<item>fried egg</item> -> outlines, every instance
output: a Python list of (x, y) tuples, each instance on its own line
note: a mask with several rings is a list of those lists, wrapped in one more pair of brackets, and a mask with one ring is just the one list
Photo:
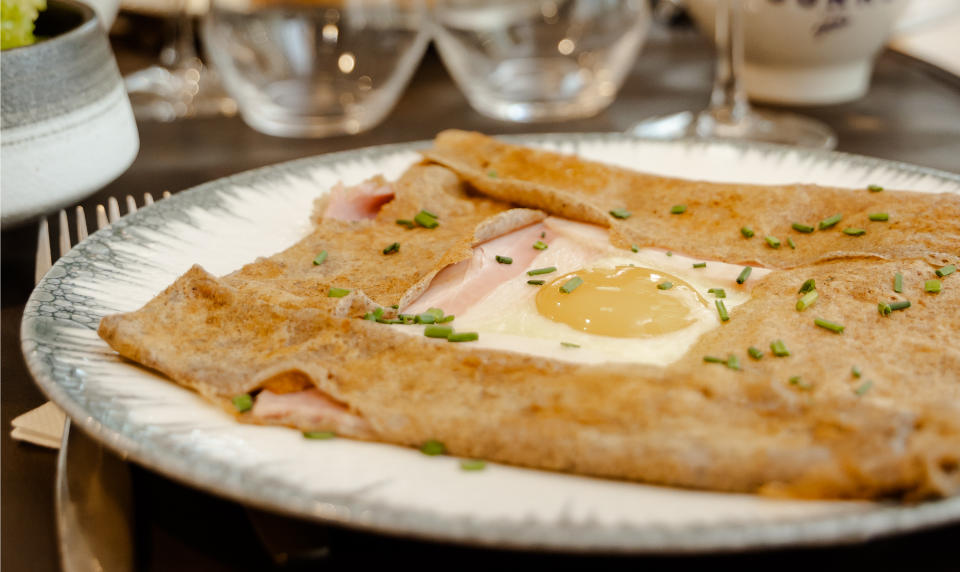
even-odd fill
[[(612, 246), (606, 228), (550, 217), (541, 223), (521, 229), (476, 247), (473, 259), (445, 268), (421, 297), (402, 312), (416, 313), (435, 306), (456, 317), (451, 324), (459, 331), (476, 331), (480, 338), (470, 346), (524, 353), (554, 359), (586, 363), (621, 362), (666, 365), (680, 358), (703, 333), (722, 325), (715, 303), (719, 295), (710, 289), (723, 289), (723, 302), (732, 317), (737, 307), (749, 300), (749, 290), (770, 270), (755, 268), (747, 285), (737, 285), (736, 280), (743, 266), (698, 259), (659, 249), (645, 248), (634, 251)], [(420, 328), (393, 326), (415, 334)]]

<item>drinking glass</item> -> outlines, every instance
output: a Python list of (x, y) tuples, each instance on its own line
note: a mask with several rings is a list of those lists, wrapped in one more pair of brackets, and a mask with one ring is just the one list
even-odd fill
[(424, 4), (416, 0), (352, 0), (347, 2), (306, 0), (287, 3), (264, 2), (250, 3), (237, 0), (213, 0), (203, 27), (206, 49), (227, 90), (236, 100), (243, 119), (253, 128), (272, 135), (296, 137), (320, 137), (341, 134), (354, 134), (373, 127), (389, 113), (409, 81), (428, 44)]
[(522, 122), (562, 120), (596, 115), (613, 101), (627, 74), (645, 37), (650, 18), (646, 0), (436, 0), (432, 11), (435, 40), (444, 63), (474, 109), (493, 118)]
[(814, 148), (833, 149), (836, 145), (836, 136), (828, 126), (818, 121), (804, 116), (783, 112), (757, 111), (750, 106), (740, 77), (743, 64), (742, 0), (716, 0), (716, 20), (715, 41), (717, 56), (714, 83), (708, 108), (699, 112), (688, 111), (647, 119), (633, 126), (629, 131), (639, 136), (658, 139), (699, 138), (719, 138), (749, 140)]
[(223, 90), (214, 72), (200, 60), (195, 48), (194, 19), (206, 10), (206, 2), (191, 0), (125, 0), (125, 8), (159, 19), (163, 29), (162, 35), (164, 44), (155, 63), (149, 66), (125, 75), (124, 82), (137, 120), (168, 121), (189, 118), (222, 115), (233, 116), (236, 111), (236, 104)]

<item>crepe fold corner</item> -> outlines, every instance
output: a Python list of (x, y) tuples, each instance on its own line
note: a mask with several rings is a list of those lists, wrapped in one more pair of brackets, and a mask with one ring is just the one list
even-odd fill
[[(715, 260), (780, 268), (793, 268), (832, 259), (924, 259), (933, 263), (956, 258), (960, 241), (960, 195), (953, 193), (932, 194), (889, 190), (873, 194), (864, 186), (860, 191), (806, 184), (768, 185), (718, 183), (652, 175), (554, 152), (507, 144), (479, 133), (450, 130), (439, 133), (432, 148), (424, 152), (424, 158), (452, 169), (483, 195), (580, 221), (611, 227), (611, 241), (620, 246), (661, 247)], [(816, 232), (801, 235), (791, 227), (796, 222), (816, 227), (818, 222), (842, 212), (843, 219), (837, 228), (868, 225), (868, 214), (888, 211), (891, 222), (883, 233), (864, 240), (838, 232)], [(795, 238), (798, 248), (771, 248), (762, 238), (766, 236)], [(757, 235), (746, 240), (738, 230), (749, 226)], [(612, 217), (610, 211), (621, 208), (631, 214), (626, 218)], [(681, 214), (671, 214), (672, 207), (682, 205), (686, 210)]]
[[(305, 430), (332, 429), (346, 436), (412, 446), (439, 439), (452, 454), (538, 468), (696, 488), (812, 498), (919, 498), (960, 493), (960, 288), (947, 289), (922, 303), (946, 318), (932, 323), (922, 312), (901, 312), (889, 319), (877, 316), (875, 295), (896, 270), (911, 278), (910, 295), (919, 287), (914, 279), (931, 269), (919, 247), (863, 242), (856, 247), (811, 243), (801, 264), (764, 252), (742, 255), (784, 269), (754, 286), (752, 299), (738, 308), (737, 319), (703, 335), (683, 358), (665, 368), (632, 364), (582, 365), (408, 335), (360, 316), (380, 307), (386, 317), (419, 295), (440, 269), (467, 258), (475, 244), (542, 219), (546, 212), (608, 225), (621, 240), (650, 236), (646, 243), (722, 259), (740, 244), (719, 236), (718, 221), (707, 235), (691, 227), (672, 232), (667, 245), (657, 231), (677, 218), (660, 212), (681, 190), (690, 205), (708, 212), (706, 193), (741, 202), (738, 208), (779, 222), (781, 207), (774, 201), (750, 202), (751, 193), (772, 192), (826, 200), (831, 208), (870, 209), (848, 190), (800, 187), (764, 188), (689, 182), (638, 174), (554, 154), (514, 147), (474, 134), (445, 131), (427, 157), (444, 165), (415, 165), (394, 184), (394, 195), (373, 218), (353, 221), (320, 220), (313, 232), (291, 248), (218, 279), (196, 266), (138, 311), (104, 318), (98, 333), (118, 352), (223, 405), (236, 395), (258, 392), (278, 402), (295, 395), (322, 403), (330, 415), (320, 420), (299, 416), (275, 421)], [(853, 334), (840, 337), (816, 329), (782, 297), (809, 277), (824, 285), (818, 308), (843, 316)], [(726, 355), (732, 344), (763, 345), (786, 332), (801, 332), (790, 340), (791, 360), (764, 359), (741, 371), (705, 366), (702, 355)], [(941, 195), (917, 197), (892, 193), (907, 227), (918, 231), (913, 209), (956, 209), (956, 200)], [(849, 374), (855, 356), (870, 356), (870, 363), (860, 363), (875, 388), (863, 396)], [(437, 215), (442, 224), (433, 229), (396, 225), (424, 208)], [(947, 222), (945, 235), (931, 232), (925, 244), (949, 252), (960, 243)], [(787, 378), (801, 373), (817, 385), (812, 393), (785, 388)], [(643, 181), (651, 205), (628, 202), (627, 189)], [(608, 212), (615, 205), (633, 210), (626, 221), (611, 220)], [(268, 417), (242, 412), (243, 422), (271, 422)], [(331, 287), (351, 290), (342, 298), (327, 296)], [(383, 246), (399, 241), (399, 252), (383, 255)], [(321, 249), (329, 253), (322, 265), (311, 262)], [(886, 334), (896, 325), (897, 352)], [(568, 174), (585, 173), (581, 189)], [(820, 335), (834, 336), (826, 353)]]

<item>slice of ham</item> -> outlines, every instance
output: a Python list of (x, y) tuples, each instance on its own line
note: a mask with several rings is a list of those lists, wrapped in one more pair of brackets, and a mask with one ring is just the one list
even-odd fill
[(312, 389), (280, 394), (265, 390), (257, 394), (251, 413), (254, 419), (262, 423), (294, 426), (304, 431), (332, 431), (340, 435), (361, 438), (371, 438), (372, 431), (366, 420), (350, 411), (344, 406), (317, 389)]
[[(500, 284), (523, 273), (541, 252), (532, 246), (540, 240), (549, 244), (557, 235), (541, 222), (514, 231), (480, 244), (474, 248), (472, 258), (448, 266), (437, 274), (424, 294), (407, 307), (400, 310), (404, 313), (420, 313), (430, 308), (440, 308), (447, 314), (460, 314), (484, 297)], [(496, 261), (497, 256), (512, 258), (512, 263), (506, 264)]]
[(321, 216), (325, 219), (331, 219), (349, 221), (355, 221), (371, 219), (375, 218), (381, 207), (394, 198), (394, 190), (391, 184), (378, 176), (348, 188), (340, 182), (331, 189), (328, 202)]

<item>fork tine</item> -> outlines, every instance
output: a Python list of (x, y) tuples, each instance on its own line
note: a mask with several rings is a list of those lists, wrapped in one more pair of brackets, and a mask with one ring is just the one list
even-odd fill
[(121, 217), (119, 209), (119, 204), (116, 198), (110, 197), (107, 204), (107, 210), (109, 218), (109, 223), (112, 224), (116, 222)]
[(35, 276), (35, 284), (39, 282), (50, 268), (52, 266), (49, 227), (46, 217), (41, 217), (38, 232), (38, 244), (36, 253)]
[(125, 200), (126, 198), (127, 214), (131, 214), (137, 212), (137, 205), (135, 200), (132, 195), (126, 195)]
[(147, 193), (144, 193), (144, 206), (152, 205), (154, 202), (154, 200), (152, 196), (149, 192), (145, 192)]
[(61, 257), (67, 254), (71, 247), (68, 218), (65, 210), (59, 210), (59, 256)]
[(106, 211), (103, 205), (97, 205), (96, 211), (97, 225), (97, 229), (101, 230), (109, 226), (109, 222), (107, 216)]
[(87, 227), (86, 223), (85, 212), (82, 206), (78, 205), (75, 210), (77, 242), (78, 243), (86, 239), (88, 235)]

